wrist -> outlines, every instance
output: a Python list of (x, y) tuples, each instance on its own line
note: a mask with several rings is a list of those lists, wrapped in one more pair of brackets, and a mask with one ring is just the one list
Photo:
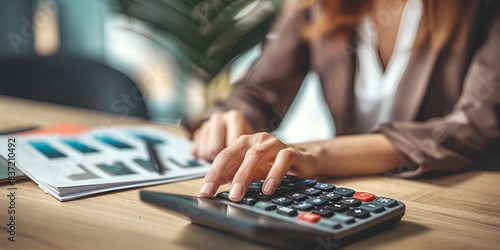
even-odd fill
[(322, 145), (317, 143), (311, 142), (307, 142), (309, 143), (299, 143), (291, 145), (292, 146), (304, 152), (305, 155), (310, 159), (311, 169), (314, 174), (314, 176), (321, 175), (324, 173), (324, 166), (325, 150), (322, 146)]

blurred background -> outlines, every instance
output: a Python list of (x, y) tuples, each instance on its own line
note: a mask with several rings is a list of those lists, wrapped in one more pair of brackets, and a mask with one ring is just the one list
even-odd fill
[[(160, 122), (178, 124), (183, 117), (205, 112), (216, 102), (227, 97), (231, 90), (231, 84), (243, 77), (255, 59), (260, 55), (261, 43), (266, 37), (272, 23), (280, 12), (281, 0), (1, 0), (0, 8), (0, 94), (92, 109), (128, 116), (137, 116)], [(323, 99), (318, 77), (311, 72), (306, 78), (297, 97), (275, 135), (286, 142), (296, 142), (329, 138), (334, 135), (334, 126)]]

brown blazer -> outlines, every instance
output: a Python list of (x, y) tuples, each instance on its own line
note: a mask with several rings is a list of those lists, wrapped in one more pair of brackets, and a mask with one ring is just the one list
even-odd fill
[[(448, 44), (439, 50), (433, 49), (428, 43), (413, 52), (406, 71), (400, 83), (395, 99), (393, 113), (394, 121), (373, 128), (373, 132), (383, 133), (406, 158), (400, 170), (402, 176), (415, 176), (428, 170), (456, 170), (472, 167), (491, 170), (500, 170), (500, 14), (499, 1), (479, 1), (462, 16), (470, 20), (459, 27)], [(347, 35), (332, 35), (309, 41), (301, 36), (301, 27), (318, 17), (318, 5), (303, 11), (284, 11), (274, 26), (269, 37), (276, 37), (266, 41), (262, 54), (242, 81), (236, 83), (234, 91), (227, 100), (216, 105), (215, 110), (240, 109), (257, 131), (270, 131), (275, 129), (294, 98), (306, 74), (312, 70), (319, 74), (325, 99), (335, 123), (337, 135), (353, 134), (357, 125), (353, 110), (353, 80), (356, 63), (356, 31), (352, 31)], [(426, 26), (421, 24), (420, 30)]]

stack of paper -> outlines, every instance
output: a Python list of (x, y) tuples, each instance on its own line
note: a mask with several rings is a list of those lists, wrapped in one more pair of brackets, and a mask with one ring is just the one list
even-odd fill
[[(72, 136), (36, 136), (32, 135), (16, 136), (15, 155), (16, 166), (30, 178), (37, 183), (42, 190), (63, 201), (112, 190), (166, 183), (204, 176), (210, 167), (209, 163), (196, 161), (190, 153), (191, 141), (164, 132), (151, 126), (142, 126), (140, 127), (116, 127), (108, 129), (94, 129), (89, 132)], [(146, 141), (153, 143), (159, 155), (160, 160), (166, 168), (160, 175), (152, 165), (146, 146)], [(8, 137), (0, 137), (0, 154), (7, 158), (9, 151), (8, 142)]]

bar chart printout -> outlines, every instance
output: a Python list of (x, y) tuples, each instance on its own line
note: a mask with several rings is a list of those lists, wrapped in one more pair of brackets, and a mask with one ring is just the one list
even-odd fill
[[(107, 129), (96, 129), (82, 134), (67, 136), (46, 136), (22, 135), (18, 136), (18, 151), (27, 153), (19, 154), (17, 161), (18, 168), (38, 184), (40, 188), (62, 201), (74, 199), (97, 193), (120, 189), (150, 185), (160, 184), (204, 176), (210, 167), (208, 162), (197, 161), (190, 153), (191, 144), (189, 140), (172, 135), (152, 126), (142, 126), (128, 127), (124, 126)], [(154, 144), (165, 171), (158, 173), (151, 162), (146, 146), (146, 142)], [(4, 156), (7, 152), (6, 143), (1, 143), (8, 137), (0, 137), (0, 155)]]

